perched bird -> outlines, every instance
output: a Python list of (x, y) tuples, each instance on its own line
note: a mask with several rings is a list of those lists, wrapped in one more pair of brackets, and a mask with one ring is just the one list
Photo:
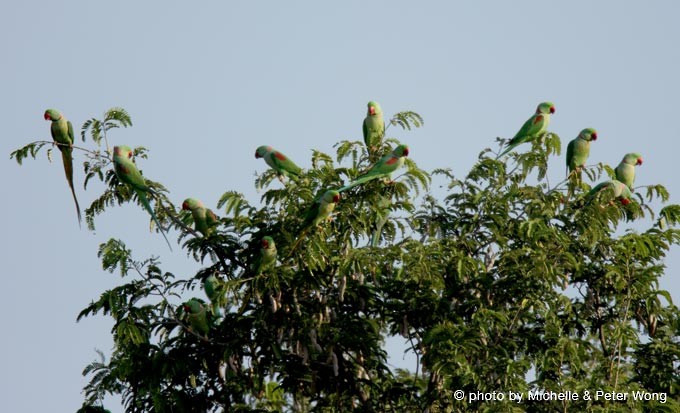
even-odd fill
[(171, 250), (173, 250), (154, 212), (149, 203), (146, 193), (152, 191), (146, 184), (144, 179), (132, 160), (132, 149), (127, 146), (121, 145), (114, 147), (113, 154), (114, 171), (119, 180), (133, 188), (144, 207), (151, 216), (161, 232)]
[(218, 224), (219, 220), (217, 216), (209, 209), (205, 208), (204, 204), (199, 200), (192, 198), (186, 198), (182, 205), (182, 210), (188, 210), (191, 212), (194, 222), (195, 229), (200, 232), (206, 237), (210, 235), (214, 232), (214, 227)]
[(590, 147), (591, 141), (597, 140), (597, 133), (595, 129), (591, 128), (587, 128), (582, 130), (576, 138), (570, 141), (567, 147), (566, 162), (569, 174), (573, 171), (584, 166), (588, 158), (590, 151)]
[(509, 142), (506, 148), (498, 157), (503, 156), (519, 144), (530, 141), (546, 132), (550, 119), (550, 115), (555, 113), (555, 107), (553, 103), (549, 102), (541, 102), (538, 106), (534, 115), (525, 122), (521, 128)]
[(628, 205), (631, 201), (632, 194), (628, 186), (621, 182), (617, 180), (610, 180), (599, 184), (592, 188), (586, 196), (589, 203), (599, 192), (609, 189), (611, 189), (615, 198), (619, 199), (623, 205)]
[(210, 329), (208, 318), (208, 313), (205, 306), (201, 300), (193, 298), (183, 304), (183, 309), (189, 326), (193, 332), (200, 335), (207, 336)]
[(72, 157), (74, 138), (74, 133), (72, 123), (65, 118), (60, 112), (54, 109), (47, 109), (44, 114), (44, 119), (51, 121), (51, 126), (50, 130), (52, 138), (56, 142), (61, 153), (65, 174), (75, 203), (79, 225), (82, 223), (81, 212), (74, 188), (73, 179), (73, 157)]
[(643, 161), (641, 154), (637, 153), (627, 153), (624, 157), (615, 170), (616, 179), (624, 183), (628, 188), (632, 190), (635, 178), (635, 165), (642, 165)]
[(279, 177), (284, 176), (293, 179), (297, 179), (301, 172), (301, 168), (299, 167), (285, 155), (269, 146), (263, 146), (256, 148), (255, 159), (263, 158), (270, 167), (275, 170)]
[(324, 192), (322, 196), (314, 201), (312, 205), (307, 211), (303, 224), (303, 228), (307, 228), (313, 226), (318, 226), (324, 221), (329, 218), (337, 203), (340, 201), (341, 197), (339, 191), (330, 189)]
[(390, 153), (384, 156), (373, 165), (366, 173), (359, 177), (354, 181), (338, 190), (340, 193), (371, 180), (384, 177), (389, 177), (392, 173), (403, 165), (405, 161), (405, 157), (409, 156), (409, 151), (408, 146), (403, 144), (398, 146)]
[(369, 152), (370, 153), (374, 152), (380, 145), (385, 131), (385, 125), (381, 108), (377, 102), (371, 101), (367, 105), (367, 115), (364, 120), (362, 125), (364, 141)]
[(261, 247), (259, 251), (259, 254), (255, 260), (252, 267), (256, 275), (259, 275), (275, 266), (277, 257), (277, 251), (275, 243), (272, 237), (268, 236), (264, 236), (260, 243)]
[(203, 280), (203, 288), (212, 305), (212, 312), (217, 317), (221, 317), (221, 311), (220, 309), (226, 306), (226, 292), (224, 283), (214, 275), (210, 275)]

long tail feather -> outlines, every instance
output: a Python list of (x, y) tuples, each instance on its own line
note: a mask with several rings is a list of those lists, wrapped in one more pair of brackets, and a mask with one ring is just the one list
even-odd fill
[(141, 190), (137, 190), (138, 197), (147, 211), (151, 216), (155, 223), (158, 227), (165, 240), (171, 251), (172, 251), (172, 247), (163, 229), (151, 207), (145, 192)]
[(347, 185), (337, 190), (341, 193), (354, 187), (369, 181), (375, 179), (379, 178), (382, 175), (365, 175), (363, 176), (358, 178), (354, 181)]
[(82, 228), (82, 220), (81, 211), (74, 188), (73, 179), (73, 172), (72, 151), (70, 148), (60, 147), (64, 169), (68, 184), (70, 188), (75, 204), (76, 208), (79, 227)]

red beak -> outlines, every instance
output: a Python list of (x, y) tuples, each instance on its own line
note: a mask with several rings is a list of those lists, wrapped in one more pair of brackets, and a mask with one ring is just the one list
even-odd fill
[(409, 149), (407, 148), (405, 148), (403, 152), (403, 156), (408, 156), (409, 154)]
[(46, 112), (44, 115), (44, 119), (47, 120), (51, 120), (51, 118), (49, 114), (49, 113)]
[(637, 161), (637, 165), (642, 165), (643, 161), (643, 159), (642, 158), (638, 158)]
[(628, 205), (630, 202), (630, 200), (626, 198), (623, 198), (622, 197), (621, 202), (624, 205)]
[(555, 113), (555, 107), (551, 107), (550, 109), (550, 113), (553, 114)]
[(369, 106), (369, 114), (371, 115), (375, 115), (375, 107), (371, 106), (370, 108)]
[(256, 150), (255, 154), (255, 158), (258, 159), (260, 158), (260, 156), (258, 152)]
[(261, 244), (263, 248), (268, 248), (268, 241), (266, 240), (262, 240)]
[(339, 194), (335, 196), (334, 195), (333, 201), (334, 203), (338, 203), (340, 201), (341, 197)]
[(595, 141), (597, 140), (597, 134), (595, 133), (594, 132), (591, 136), (592, 140)]

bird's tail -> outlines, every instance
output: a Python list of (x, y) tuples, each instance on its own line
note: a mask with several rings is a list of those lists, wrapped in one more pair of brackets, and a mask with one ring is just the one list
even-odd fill
[(155, 223), (159, 229), (170, 249), (172, 251), (171, 245), (165, 233), (152, 208), (151, 207), (145, 192), (141, 190), (137, 190), (138, 197), (147, 211), (151, 216)]
[(337, 190), (340, 194), (341, 193), (352, 188), (369, 181), (377, 178), (381, 175), (365, 175), (363, 176), (358, 178), (354, 181), (347, 185)]
[(77, 214), (78, 222), (80, 228), (82, 222), (81, 211), (74, 188), (73, 179), (73, 170), (72, 149), (67, 147), (61, 147), (60, 147), (64, 169), (67, 181), (69, 186), (75, 203)]

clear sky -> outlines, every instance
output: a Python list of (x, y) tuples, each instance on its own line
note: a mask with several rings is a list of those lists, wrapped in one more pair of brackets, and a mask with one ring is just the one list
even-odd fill
[[(252, 184), (254, 174), (265, 169), (263, 161), (252, 158), (256, 145), (273, 145), (307, 168), (312, 147), (329, 153), (338, 139), (359, 139), (367, 100), (379, 100), (387, 116), (402, 110), (415, 110), (425, 117), (425, 128), (411, 133), (391, 132), (411, 147), (410, 157), (426, 170), (449, 166), (458, 177), (464, 175), (482, 149), (493, 144), (496, 136), (511, 137), (544, 99), (554, 102), (557, 109), (549, 129), (563, 137), (563, 145), (585, 127), (598, 128), (599, 138), (591, 150), (591, 161), (617, 165), (625, 152), (640, 151), (646, 162), (638, 169), (636, 185), (662, 183), (671, 191), (671, 202), (680, 202), (676, 159), (680, 130), (676, 118), (680, 65), (680, 3), (676, 1), (466, 1), (352, 1), (341, 5), (315, 1), (206, 2), (150, 1), (21, 1), (4, 4), (0, 19), (0, 109), (6, 126), (0, 143), (3, 201), (0, 210), (5, 220), (0, 314), (3, 336), (0, 342), (0, 397), (4, 412), (75, 411), (82, 403), (82, 368), (96, 357), (95, 348), (111, 352), (110, 321), (99, 316), (75, 323), (76, 314), (101, 292), (121, 282), (120, 277), (103, 272), (96, 256), (98, 244), (111, 237), (122, 238), (140, 258), (159, 254), (166, 269), (189, 278), (198, 267), (176, 248), (172, 256), (160, 235), (148, 232), (148, 214), (133, 205), (115, 208), (96, 220), (97, 232), (79, 230), (58, 153), (51, 164), (43, 156), (19, 168), (8, 153), (34, 139), (50, 139), (48, 123), (41, 118), (46, 107), (61, 109), (79, 131), (81, 123), (116, 105), (129, 110), (135, 126), (109, 134), (112, 143), (149, 147), (151, 159), (139, 163), (146, 175), (167, 185), (176, 204), (193, 195), (213, 208), (224, 190), (239, 190), (256, 203), (259, 197)], [(680, 302), (680, 252), (676, 247), (667, 260), (669, 268), (661, 283)], [(76, 169), (76, 180), (83, 209), (98, 195), (101, 185), (82, 192), (82, 170)], [(564, 176), (564, 159), (553, 159), (550, 175), (555, 183)], [(392, 363), (412, 368), (399, 349), (393, 351)], [(114, 412), (122, 411), (119, 405), (107, 405)]]

